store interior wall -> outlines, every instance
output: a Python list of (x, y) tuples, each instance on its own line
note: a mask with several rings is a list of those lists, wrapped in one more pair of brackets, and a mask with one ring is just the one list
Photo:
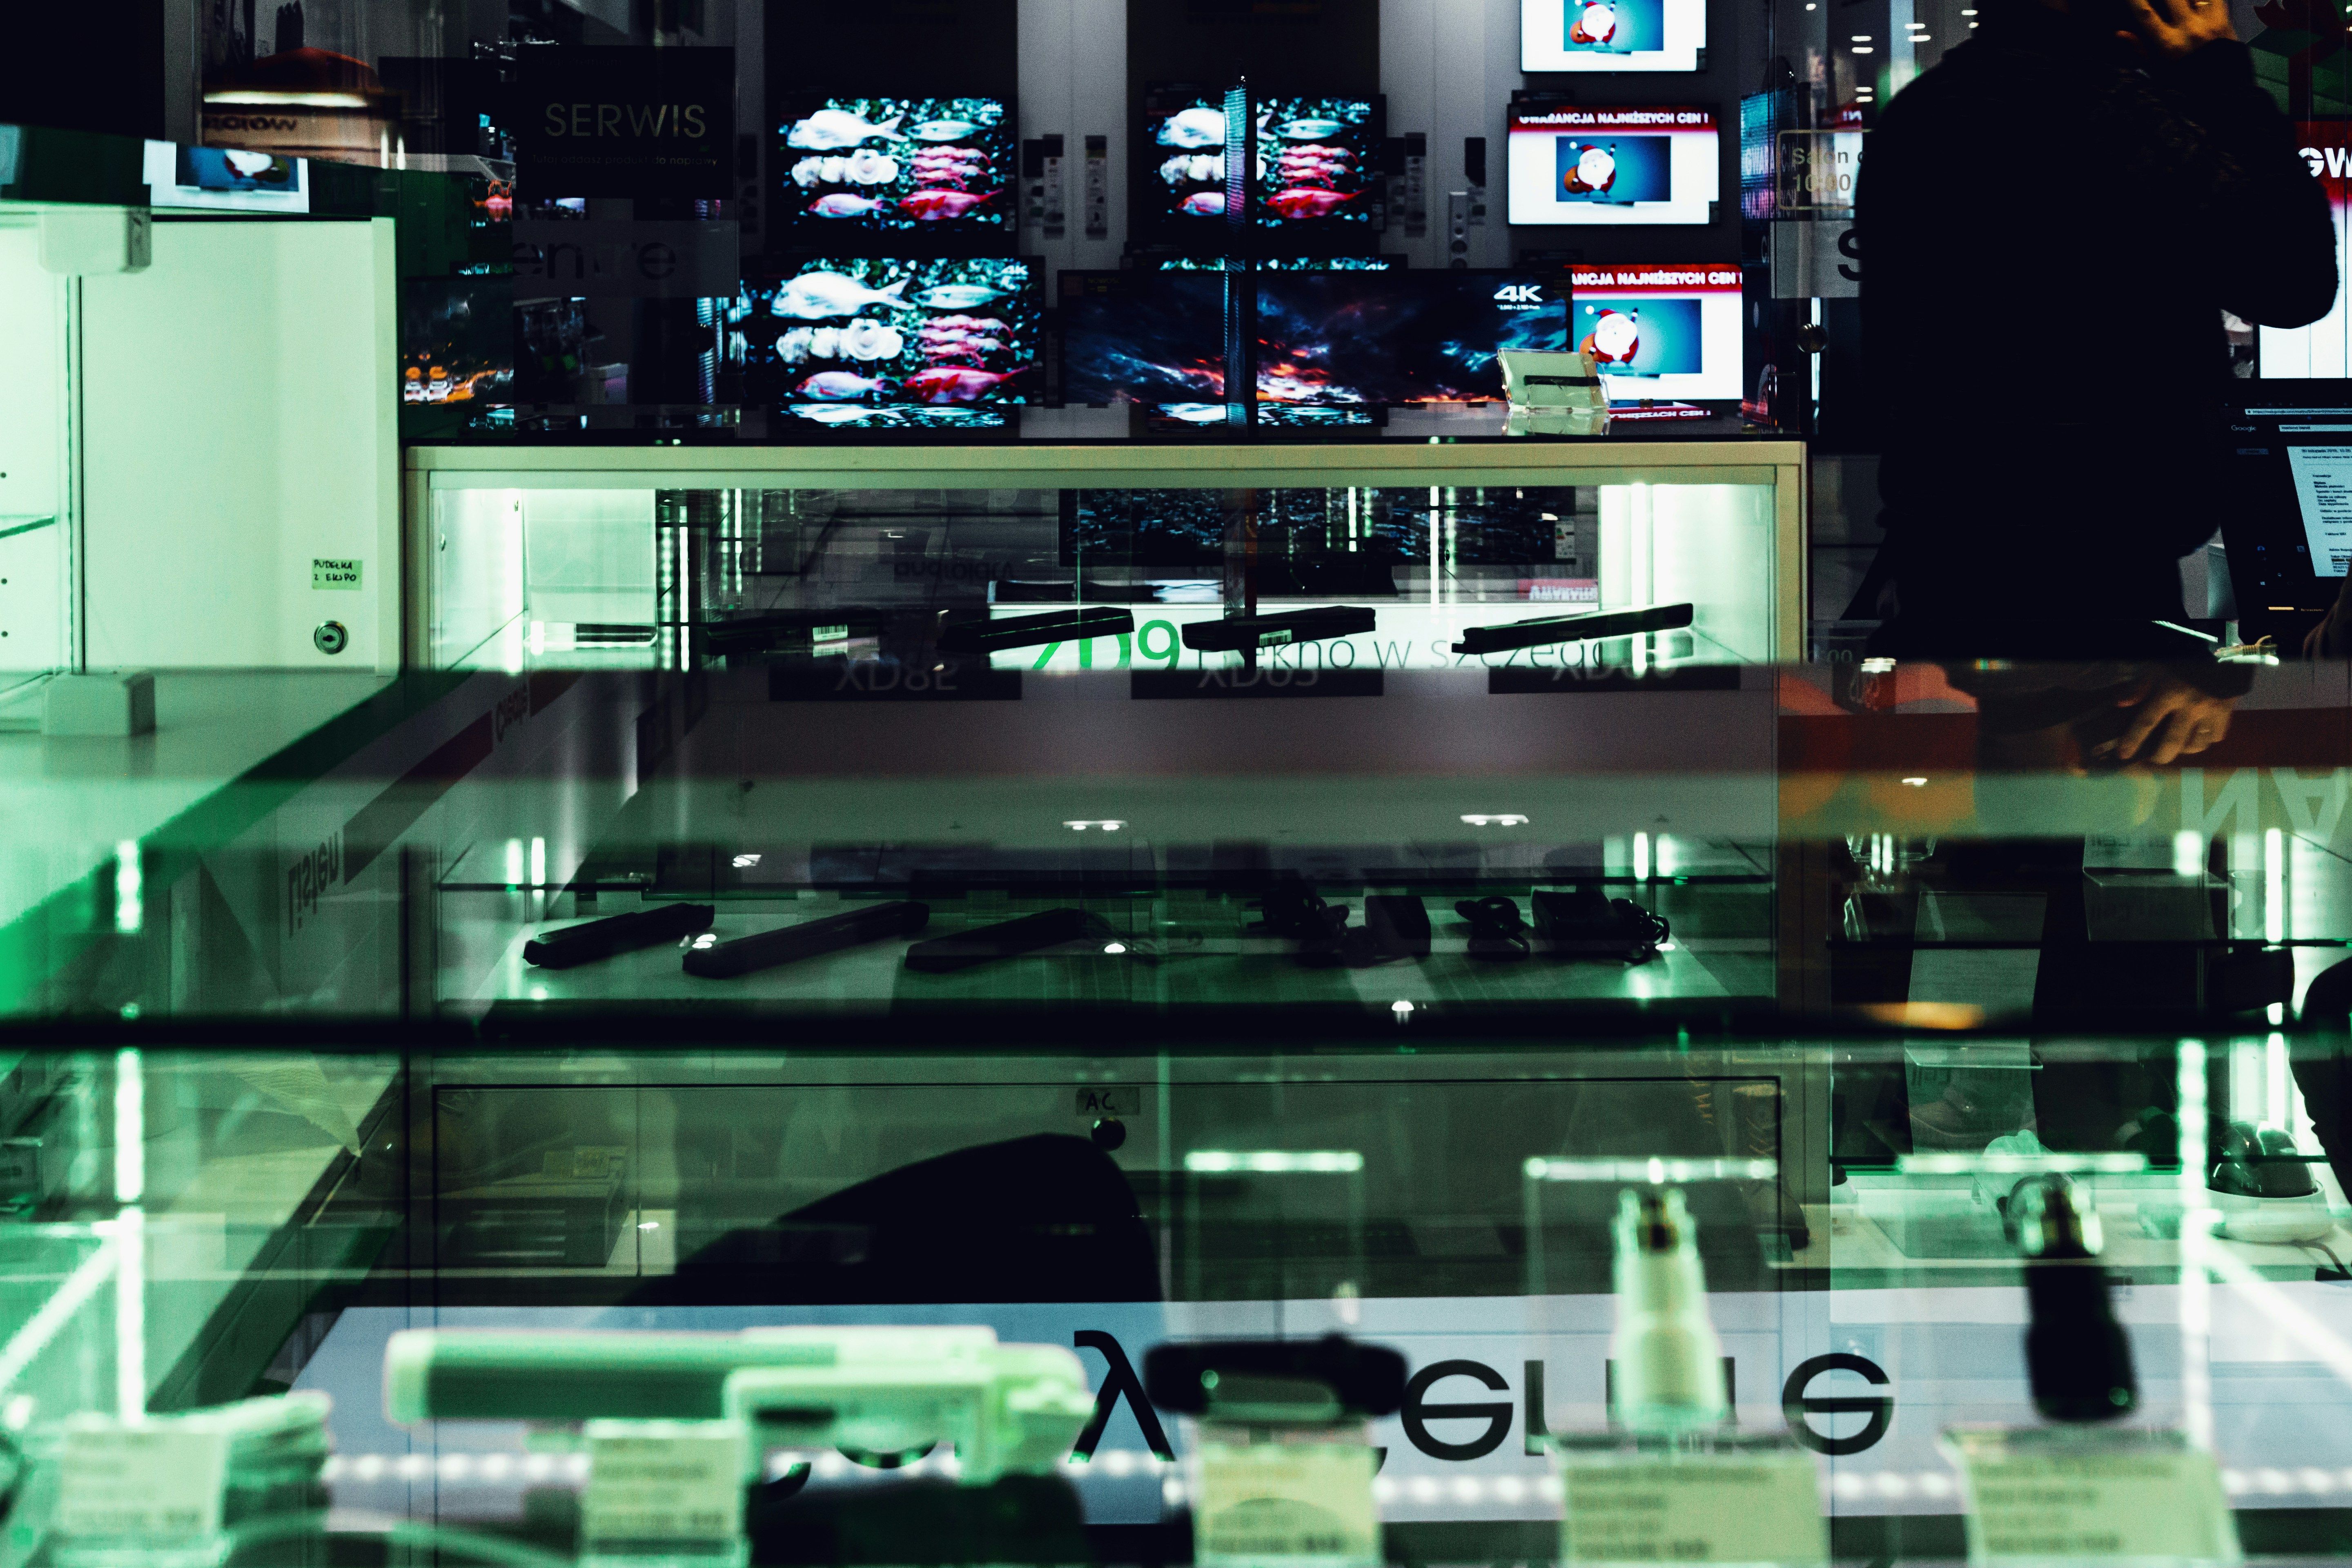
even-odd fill
[[(142, 272), (84, 279), (81, 332), (89, 658), (93, 668), (277, 667), (394, 671), (400, 660), (396, 405), (383, 393), (396, 378), (395, 269), (391, 220), (350, 222), (173, 221), (153, 226), (153, 263)], [(313, 588), (313, 561), (323, 558), (362, 561), (359, 590)], [(331, 619), (348, 628), (349, 646), (331, 657), (313, 644), (313, 629)]]
[(64, 279), (39, 267), (37, 222), (28, 216), (0, 223), (0, 361), (10, 372), (0, 379), (0, 693), (29, 674), (58, 667), (65, 659), (65, 525), (55, 521), (66, 509), (61, 458), (65, 448)]

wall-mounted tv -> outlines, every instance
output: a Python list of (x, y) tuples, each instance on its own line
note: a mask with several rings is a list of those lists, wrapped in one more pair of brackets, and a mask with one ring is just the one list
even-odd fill
[(1251, 216), (1257, 229), (1288, 234), (1370, 230), (1379, 219), (1382, 127), (1379, 99), (1313, 96), (1268, 96), (1255, 104)]
[(1706, 0), (1521, 0), (1521, 69), (1528, 71), (1693, 71), (1700, 68), (1706, 38)]
[(1591, 108), (1520, 99), (1510, 107), (1507, 142), (1507, 221), (1515, 225), (1706, 225), (1719, 194), (1721, 160), (1713, 110), (1694, 107)]
[[(1264, 257), (1244, 262), (1244, 269), (1258, 271), (1379, 271), (1402, 268), (1406, 258), (1399, 255)], [(1228, 269), (1228, 262), (1224, 258), (1165, 255), (1146, 255), (1132, 259), (1134, 269), (1145, 271), (1204, 271), (1222, 272)]]
[(1734, 400), (1743, 396), (1742, 271), (1737, 265), (1708, 264), (1578, 267), (1572, 269), (1573, 300), (1570, 310), (1571, 347), (1592, 347), (1612, 400), (1660, 399)]
[(1229, 122), (1227, 89), (1156, 83), (1146, 88), (1137, 134), (1132, 209), (1136, 237), (1215, 251), (1225, 247), (1232, 199), (1228, 164), (1229, 142), (1235, 156), (1246, 156), (1247, 124)]
[(818, 244), (842, 233), (1010, 237), (1015, 223), (1016, 129), (1011, 103), (997, 98), (828, 97), (796, 93), (787, 97), (777, 118), (778, 226), (793, 243)]
[(1567, 289), (1559, 273), (1450, 270), (1384, 272), (1303, 272), (1264, 275), (1255, 279), (1256, 395), (1260, 403), (1400, 405), (1495, 400), (1505, 395), (1497, 355), (1503, 350), (1560, 351), (1568, 345)]
[(1065, 403), (1102, 405), (1126, 402), (1181, 405), (1216, 405), (1225, 392), (1224, 278), (1214, 272), (1063, 272), (1058, 279), (1061, 326), (1062, 394)]
[(722, 385), (741, 404), (831, 404), (851, 408), (898, 405), (961, 406), (1026, 403), (1037, 395), (1039, 320), (1032, 262), (1023, 259), (834, 258), (793, 258), (738, 295), (719, 315)]

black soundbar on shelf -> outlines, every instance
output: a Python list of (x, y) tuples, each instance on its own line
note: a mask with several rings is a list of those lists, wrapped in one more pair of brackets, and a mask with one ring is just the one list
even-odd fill
[(884, 626), (887, 613), (873, 606), (838, 606), (821, 609), (773, 612), (698, 624), (694, 629), (705, 650), (712, 654), (806, 650), (819, 643), (877, 636)]
[(1097, 607), (948, 625), (940, 633), (935, 646), (942, 652), (982, 654), (1059, 642), (1132, 633), (1135, 626), (1132, 612), (1122, 609)]
[(1100, 932), (1103, 928), (1081, 908), (1062, 907), (930, 939), (911, 945), (903, 959), (907, 969), (925, 973), (949, 973), (1001, 959), (1022, 955)]
[(682, 963), (686, 973), (707, 978), (729, 978), (861, 944), (916, 933), (929, 922), (929, 908), (922, 902), (898, 900), (854, 908), (838, 914), (686, 952)]
[(524, 961), (536, 967), (553, 969), (570, 968), (631, 951), (656, 946), (708, 930), (715, 918), (714, 905), (677, 902), (598, 920), (539, 935), (524, 944)]
[(1621, 611), (1541, 617), (1492, 626), (1465, 627), (1452, 650), (1461, 654), (1478, 654), (1563, 642), (1618, 637), (1686, 627), (1693, 624), (1694, 605), (1688, 602)]
[(1181, 628), (1182, 646), (1199, 651), (1244, 651), (1372, 631), (1377, 624), (1374, 609), (1362, 606), (1334, 605), (1310, 609), (1192, 622)]

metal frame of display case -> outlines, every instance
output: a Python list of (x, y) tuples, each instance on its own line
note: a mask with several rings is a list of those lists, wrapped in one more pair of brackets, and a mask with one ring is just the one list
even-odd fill
[(412, 447), (405, 463), (409, 598), (405, 620), (410, 658), (430, 644), (432, 500), (436, 491), (493, 489), (908, 489), (1083, 487), (1114, 489), (1494, 483), (1770, 485), (1772, 491), (1770, 644), (1776, 660), (1801, 659), (1805, 634), (1808, 459), (1801, 441), (1729, 441), (1250, 446), (894, 446), (726, 448), (705, 447)]

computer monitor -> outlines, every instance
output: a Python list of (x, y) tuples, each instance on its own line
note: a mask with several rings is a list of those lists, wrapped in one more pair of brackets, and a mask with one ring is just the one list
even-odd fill
[(1706, 0), (1521, 0), (1521, 69), (1528, 71), (1692, 71), (1699, 68), (1706, 37)]
[(1660, 399), (1736, 400), (1743, 396), (1742, 268), (1721, 264), (1574, 267), (1570, 336), (1571, 349), (1593, 348), (1611, 400)]
[(1507, 142), (1507, 221), (1514, 225), (1706, 225), (1720, 191), (1718, 133), (1713, 110), (1697, 106), (1596, 108), (1521, 98), (1510, 105)]
[(2249, 637), (2267, 632), (2287, 643), (2335, 604), (2352, 562), (2352, 384), (2339, 380), (2253, 380), (2238, 383), (2230, 418), (2227, 479), (2232, 500), (2220, 520), (2241, 624)]

